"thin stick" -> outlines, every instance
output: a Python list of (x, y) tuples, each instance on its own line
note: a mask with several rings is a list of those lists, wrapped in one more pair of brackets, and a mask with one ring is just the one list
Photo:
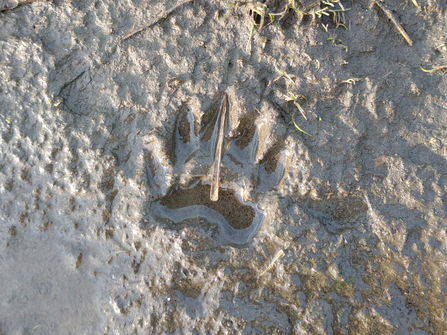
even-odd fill
[(413, 43), (412, 41), (406, 32), (403, 28), (397, 21), (394, 17), (392, 13), (381, 5), (377, 0), (374, 0), (374, 2), (385, 14), (392, 22), (395, 25), (399, 32), (404, 38), (411, 47)]
[(226, 114), (229, 113), (229, 99), (227, 93), (225, 93), (223, 98), (221, 104), (217, 120), (216, 121), (215, 132), (217, 129), (217, 136), (216, 145), (214, 151), (214, 159), (211, 174), (211, 182), (210, 199), (213, 201), (217, 201), (219, 197), (219, 189), (220, 169), (223, 147), (225, 127)]
[(146, 29), (150, 28), (159, 22), (164, 19), (177, 9), (185, 4), (186, 4), (195, 0), (185, 0), (176, 5), (165, 12), (162, 16), (158, 18), (153, 22), (141, 28), (134, 31), (123, 37), (123, 41), (128, 39), (134, 35), (139, 33)]

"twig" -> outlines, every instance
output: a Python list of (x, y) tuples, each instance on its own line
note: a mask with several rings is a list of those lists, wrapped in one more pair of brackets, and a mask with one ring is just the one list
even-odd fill
[(217, 131), (217, 136), (216, 145), (214, 151), (214, 159), (211, 174), (211, 182), (210, 199), (217, 202), (219, 194), (219, 189), (220, 169), (223, 147), (225, 128), (225, 123), (226, 117), (230, 117), (230, 110), (229, 99), (227, 93), (225, 93), (223, 98), (221, 104), (218, 116), (216, 122), (215, 131)]
[(144, 30), (148, 29), (155, 25), (162, 20), (166, 18), (176, 10), (182, 6), (186, 4), (195, 1), (193, 0), (187, 0), (183, 1), (166, 11), (163, 15), (158, 18), (153, 22), (148, 25), (134, 31), (125, 36), (122, 40), (122, 41), (126, 40), (135, 35), (143, 31)]
[(399, 32), (404, 38), (411, 47), (413, 43), (412, 41), (406, 32), (403, 28), (397, 21), (394, 17), (392, 13), (381, 5), (377, 0), (373, 0), (375, 4), (379, 7), (392, 22), (396, 27)]

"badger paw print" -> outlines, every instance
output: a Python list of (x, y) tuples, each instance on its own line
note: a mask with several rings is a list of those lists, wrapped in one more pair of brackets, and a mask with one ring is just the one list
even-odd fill
[(258, 111), (243, 113), (240, 109), (234, 108), (226, 92), (204, 113), (185, 105), (180, 108), (172, 134), (172, 144), (154, 141), (145, 152), (147, 182), (150, 193), (154, 198), (150, 206), (150, 212), (154, 217), (168, 220), (175, 225), (187, 219), (202, 218), (218, 227), (217, 239), (223, 244), (233, 244), (242, 245), (250, 242), (263, 225), (266, 215), (259, 205), (263, 198), (283, 181), (288, 165), (288, 153), (281, 140), (272, 140), (271, 131), (272, 119)]

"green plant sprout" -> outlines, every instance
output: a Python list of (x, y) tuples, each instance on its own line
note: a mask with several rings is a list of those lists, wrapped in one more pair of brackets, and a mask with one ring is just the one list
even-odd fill
[(432, 69), (426, 69), (421, 66), (421, 70), (427, 73), (432, 73), (440, 70), (447, 69), (447, 65), (439, 65), (441, 66), (436, 66)]
[[(340, 0), (325, 0), (317, 1), (303, 8), (298, 8), (296, 4), (295, 0), (289, 0), (285, 6), (283, 11), (279, 12), (274, 12), (270, 10), (266, 4), (258, 2), (255, 4), (247, 2), (239, 2), (229, 3), (228, 6), (233, 6), (237, 12), (239, 6), (248, 6), (250, 13), (255, 25), (262, 29), (265, 24), (265, 17), (268, 16), (271, 24), (273, 22), (275, 17), (278, 16), (280, 20), (286, 15), (289, 9), (291, 9), (297, 13), (304, 15), (311, 15), (315, 19), (316, 17), (320, 18), (323, 16), (329, 16), (333, 15), (333, 20), (337, 27), (342, 26), (346, 29), (344, 12), (350, 10), (350, 8), (345, 9)], [(323, 8), (316, 9), (317, 6), (321, 6), (323, 4)], [(339, 5), (339, 9), (335, 9), (335, 5)]]
[(348, 47), (346, 45), (342, 44), (342, 40), (340, 39), (336, 39), (333, 37), (329, 37), (328, 36), (327, 41), (332, 41), (332, 46), (336, 47), (340, 47), (345, 49), (346, 52), (348, 52)]
[[(314, 20), (316, 17), (321, 18), (324, 14), (324, 16), (328, 16), (333, 15), (333, 20), (337, 28), (342, 25), (346, 30), (347, 28), (345, 24), (346, 20), (345, 19), (344, 12), (350, 10), (350, 8), (345, 9), (340, 0), (327, 0), (317, 1), (302, 9), (297, 8), (295, 0), (289, 0), (288, 7), (298, 13), (305, 15), (311, 15)], [(321, 3), (326, 6), (322, 8), (316, 9), (317, 6), (320, 6)], [(336, 4), (341, 8), (337, 9), (334, 8)]]
[(236, 11), (240, 5), (242, 6), (247, 5), (251, 16), (253, 21), (256, 26), (259, 26), (259, 29), (263, 29), (265, 21), (265, 17), (268, 16), (270, 20), (270, 23), (274, 21), (275, 16), (283, 17), (286, 13), (288, 6), (284, 11), (277, 13), (271, 11), (266, 4), (258, 2), (256, 4), (245, 2), (236, 2), (234, 3), (229, 3), (228, 6), (234, 6)]

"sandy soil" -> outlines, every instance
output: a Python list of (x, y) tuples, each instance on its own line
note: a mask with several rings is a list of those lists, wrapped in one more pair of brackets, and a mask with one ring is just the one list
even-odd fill
[[(345, 11), (336, 26), (333, 15), (318, 15), (323, 8), (341, 10), (340, 4), (311, 6), (312, 1), (296, 2), (297, 9), (307, 7), (306, 15), (289, 9), (271, 21), (269, 14), (282, 12), (288, 2), (281, 0), (233, 5), (228, 1), (109, 1), (0, 1), (0, 334), (439, 334), (447, 333), (447, 146), (447, 84), (445, 71), (423, 72), (447, 64), (446, 29), (447, 13), (445, 0), (404, 0), (387, 0), (379, 6), (365, 0), (340, 0)], [(215, 204), (208, 199), (217, 107), (226, 91), (232, 104), (222, 160), (220, 200)], [(406, 41), (383, 8), (406, 30), (413, 46)]]

